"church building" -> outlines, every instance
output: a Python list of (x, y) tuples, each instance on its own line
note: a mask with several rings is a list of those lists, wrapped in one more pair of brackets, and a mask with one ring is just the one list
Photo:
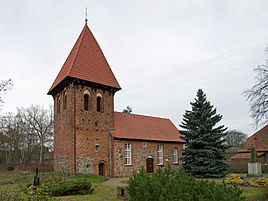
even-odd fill
[(169, 164), (175, 169), (179, 168), (180, 161), (179, 159), (184, 141), (180, 139), (180, 135), (179, 131), (169, 119), (133, 114), (128, 114), (114, 111), (114, 96), (121, 88), (95, 38), (86, 23), (80, 35), (52, 85), (47, 95), (52, 95), (54, 100), (54, 170), (74, 174), (97, 174), (107, 176), (128, 176), (137, 171), (143, 166), (148, 173), (152, 173), (158, 168), (165, 167)]

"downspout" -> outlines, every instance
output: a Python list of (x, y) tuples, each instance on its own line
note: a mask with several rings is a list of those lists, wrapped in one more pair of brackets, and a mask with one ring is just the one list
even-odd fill
[(77, 174), (76, 169), (76, 86), (74, 86), (74, 119), (73, 117), (74, 121), (74, 171), (75, 175)]

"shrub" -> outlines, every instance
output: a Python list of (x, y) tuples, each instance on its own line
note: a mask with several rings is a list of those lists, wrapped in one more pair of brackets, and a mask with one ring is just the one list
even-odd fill
[(14, 166), (8, 166), (6, 170), (9, 171), (13, 171), (15, 169)]
[(39, 187), (30, 186), (29, 188), (23, 189), (23, 194), (22, 196), (24, 201), (37, 201), (35, 200), (42, 201), (53, 201), (57, 199), (49, 197), (48, 187), (45, 186)]
[(268, 187), (268, 178), (262, 177), (252, 182), (249, 181), (248, 183), (252, 186), (257, 187)]
[(92, 187), (91, 183), (86, 180), (78, 180), (72, 181), (64, 181), (55, 183), (47, 184), (48, 190), (51, 196), (57, 196), (74, 195), (82, 195), (91, 193), (94, 189)]
[(243, 183), (243, 181), (240, 176), (239, 174), (231, 174), (225, 179), (225, 183), (228, 184), (239, 184)]
[(162, 201), (166, 200), (171, 201), (175, 201), (184, 200), (182, 201), (200, 200), (219, 201), (217, 200), (226, 201), (241, 201), (246, 199), (240, 196), (242, 192), (237, 186), (228, 186), (225, 184), (217, 184), (214, 182), (210, 182), (206, 180), (198, 180), (191, 176), (190, 176), (181, 169), (177, 171), (171, 170), (170, 167), (163, 170), (158, 169), (155, 174), (154, 172), (152, 175), (148, 175), (142, 167), (139, 174), (134, 174), (128, 181), (129, 186), (128, 189), (128, 193), (130, 197), (130, 201), (153, 201), (157, 200)]

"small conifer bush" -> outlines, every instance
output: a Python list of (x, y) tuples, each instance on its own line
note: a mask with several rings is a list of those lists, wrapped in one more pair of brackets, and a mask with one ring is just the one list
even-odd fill
[(49, 191), (51, 196), (56, 196), (75, 195), (82, 195), (91, 193), (94, 189), (92, 188), (92, 184), (85, 179), (82, 179), (78, 180), (73, 181), (73, 180), (68, 181), (64, 181), (55, 183), (47, 184), (48, 190)]
[(183, 168), (177, 171), (171, 170), (169, 167), (163, 170), (158, 169), (156, 172), (151, 175), (148, 175), (143, 168), (142, 168), (138, 174), (134, 174), (128, 181), (129, 186), (128, 189), (128, 193), (130, 197), (130, 201), (172, 201), (191, 201), (195, 200), (210, 201), (242, 201), (246, 199), (240, 196), (243, 191), (236, 186), (228, 186), (225, 184), (217, 184), (214, 182), (210, 182), (206, 180), (198, 180), (184, 172)]
[(14, 166), (8, 166), (7, 169), (7, 171), (13, 171), (15, 169)]

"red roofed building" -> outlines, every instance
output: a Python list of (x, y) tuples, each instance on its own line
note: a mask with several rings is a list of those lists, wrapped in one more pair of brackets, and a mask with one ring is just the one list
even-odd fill
[(257, 150), (257, 154), (258, 162), (262, 163), (262, 172), (268, 172), (268, 123), (267, 125), (248, 138), (236, 155), (235, 154), (232, 158), (231, 156), (231, 167), (233, 171), (242, 172), (247, 172), (247, 165), (250, 161), (251, 155), (251, 148), (252, 146), (256, 146)]
[(179, 158), (184, 141), (180, 139), (180, 135), (179, 131), (169, 119), (116, 112), (114, 112), (114, 96), (117, 91), (121, 89), (115, 77), (96, 40), (87, 25), (86, 23), (83, 29), (75, 44), (54, 82), (49, 90), (48, 94), (53, 96), (54, 102), (54, 167), (56, 171), (60, 171), (78, 174), (96, 174), (108, 176), (125, 176), (130, 175), (144, 166), (149, 173), (154, 171), (159, 167), (164, 167), (170, 164), (174, 168), (179, 168)]

